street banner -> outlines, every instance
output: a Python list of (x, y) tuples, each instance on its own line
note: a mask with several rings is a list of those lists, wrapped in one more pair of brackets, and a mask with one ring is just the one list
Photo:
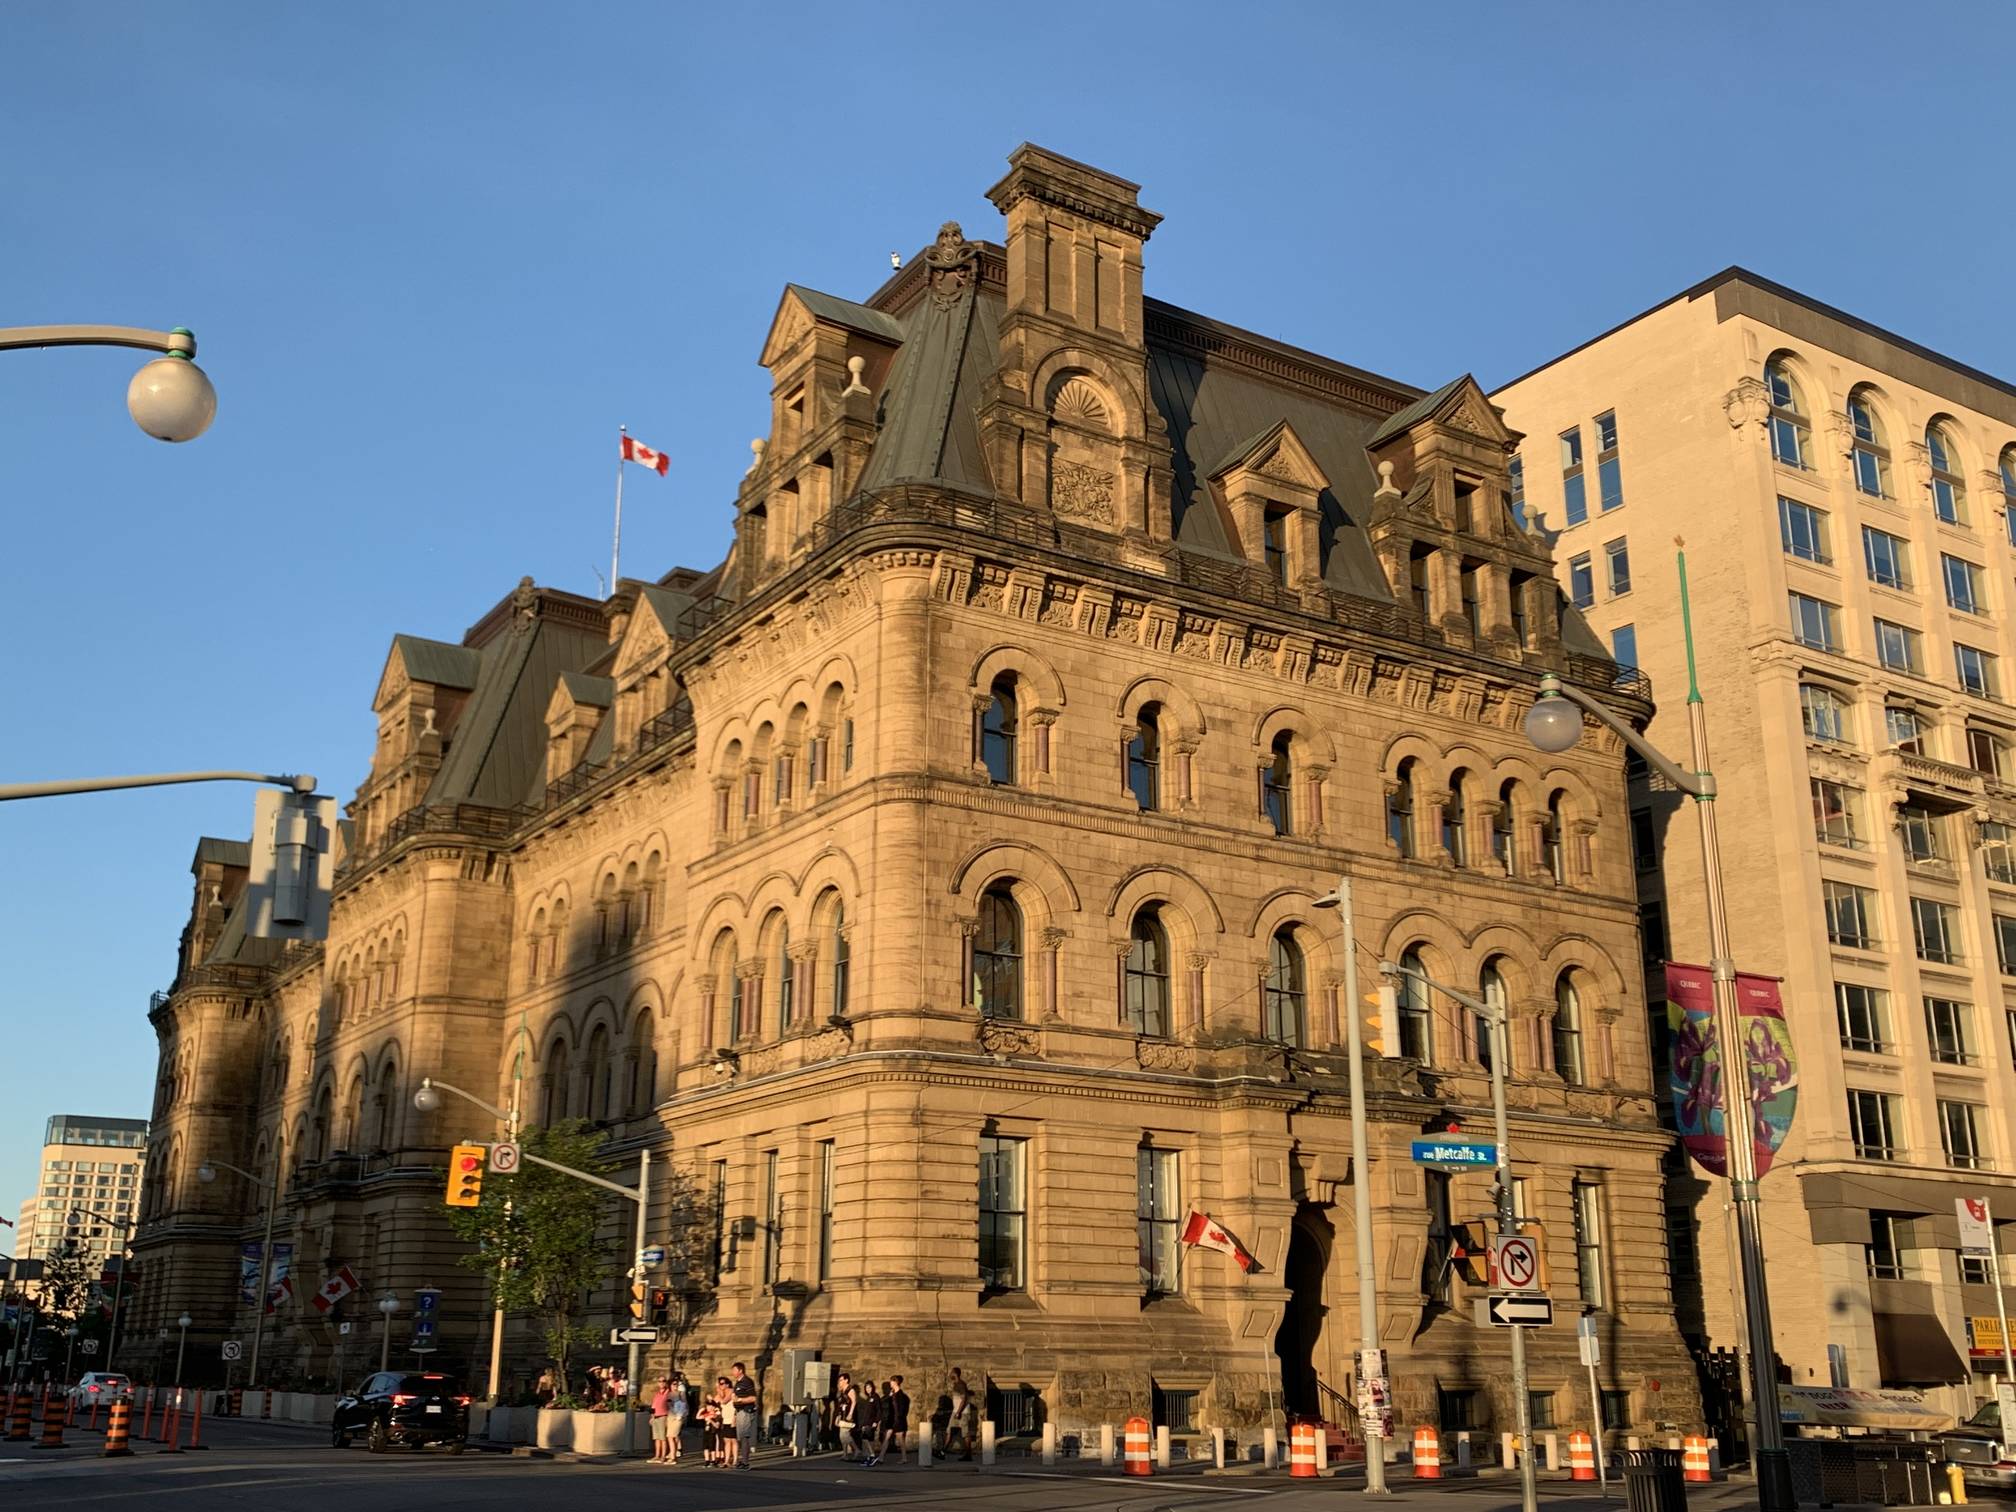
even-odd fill
[(1988, 1202), (1981, 1198), (1960, 1197), (1955, 1199), (1959, 1231), (1959, 1253), (1963, 1256), (1988, 1258), (1994, 1255), (1994, 1237)]
[(259, 1300), (260, 1291), (259, 1276), (261, 1253), (261, 1246), (257, 1241), (245, 1243), (242, 1247), (239, 1286), (239, 1301), (249, 1305)]
[[(1707, 968), (1671, 962), (1665, 966), (1668, 1020), (1671, 1033), (1670, 1091), (1682, 1145), (1700, 1168), (1716, 1176), (1726, 1175), (1726, 1137), (1722, 1104), (1722, 1057), (1715, 1030), (1712, 975)], [(1797, 1108), (1798, 1076), (1790, 1030), (1785, 1021), (1778, 979), (1738, 972), (1735, 983), (1746, 1040), (1744, 1047), (1757, 1173), (1761, 1178), (1789, 1133)]]

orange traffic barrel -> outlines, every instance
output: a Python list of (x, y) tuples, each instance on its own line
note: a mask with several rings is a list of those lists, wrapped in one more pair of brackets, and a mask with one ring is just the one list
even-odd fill
[(1152, 1428), (1148, 1419), (1138, 1416), (1127, 1419), (1123, 1429), (1124, 1450), (1123, 1459), (1123, 1473), (1134, 1476), (1151, 1476), (1153, 1471)]
[(107, 1457), (130, 1455), (129, 1438), (130, 1404), (125, 1401), (116, 1399), (109, 1404), (106, 1438), (102, 1454)]
[(1571, 1481), (1593, 1481), (1598, 1478), (1595, 1465), (1593, 1440), (1588, 1433), (1578, 1431), (1570, 1434), (1568, 1455)]
[(1316, 1461), (1316, 1429), (1308, 1423), (1294, 1423), (1290, 1430), (1290, 1475), (1295, 1478), (1315, 1478), (1318, 1473)]
[(1705, 1436), (1689, 1435), (1684, 1438), (1682, 1455), (1683, 1481), (1690, 1483), (1708, 1483), (1711, 1477), (1708, 1442)]
[(52, 1390), (45, 1395), (43, 1406), (42, 1432), (36, 1447), (47, 1448), (64, 1448), (63, 1430), (68, 1404), (60, 1401)]
[(1438, 1433), (1433, 1427), (1423, 1426), (1415, 1430), (1413, 1440), (1413, 1474), (1415, 1479), (1440, 1479), (1442, 1475)]

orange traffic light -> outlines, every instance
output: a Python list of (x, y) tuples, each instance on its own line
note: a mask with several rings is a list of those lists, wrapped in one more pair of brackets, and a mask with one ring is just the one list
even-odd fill
[(488, 1158), (487, 1148), (479, 1144), (462, 1144), (454, 1147), (450, 1157), (448, 1179), (445, 1201), (448, 1206), (473, 1207), (480, 1204), (482, 1181)]

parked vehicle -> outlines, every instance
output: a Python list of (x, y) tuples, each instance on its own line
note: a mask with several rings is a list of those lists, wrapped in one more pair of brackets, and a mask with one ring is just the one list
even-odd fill
[(2016, 1489), (2016, 1451), (2003, 1439), (1999, 1402), (1991, 1400), (1984, 1403), (1964, 1422), (1937, 1435), (1943, 1457), (1949, 1462), (1960, 1466), (1965, 1484), (2007, 1490)]
[(86, 1372), (70, 1390), (67, 1396), (81, 1407), (88, 1407), (95, 1403), (108, 1404), (115, 1401), (132, 1402), (132, 1383), (124, 1374), (105, 1372)]
[(355, 1392), (338, 1398), (332, 1414), (332, 1446), (344, 1448), (352, 1437), (361, 1434), (371, 1452), (382, 1453), (398, 1442), (420, 1447), (428, 1443), (445, 1443), (452, 1454), (461, 1454), (466, 1446), (470, 1397), (461, 1393), (459, 1383), (443, 1374), (390, 1371), (370, 1375)]

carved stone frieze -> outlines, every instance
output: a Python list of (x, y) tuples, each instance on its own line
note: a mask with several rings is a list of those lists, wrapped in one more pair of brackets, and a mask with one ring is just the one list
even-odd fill
[(1144, 1069), (1187, 1072), (1193, 1069), (1195, 1064), (1195, 1052), (1191, 1047), (1161, 1039), (1143, 1038), (1136, 1041), (1136, 1060)]
[(987, 1018), (980, 1024), (976, 1037), (979, 1044), (987, 1054), (1022, 1057), (1039, 1054), (1041, 1041), (1040, 1032), (1030, 1026)]
[(1111, 524), (1114, 517), (1113, 501), (1114, 479), (1111, 471), (1077, 462), (1060, 460), (1054, 465), (1052, 479), (1052, 504), (1056, 513), (1067, 518), (1102, 524)]

